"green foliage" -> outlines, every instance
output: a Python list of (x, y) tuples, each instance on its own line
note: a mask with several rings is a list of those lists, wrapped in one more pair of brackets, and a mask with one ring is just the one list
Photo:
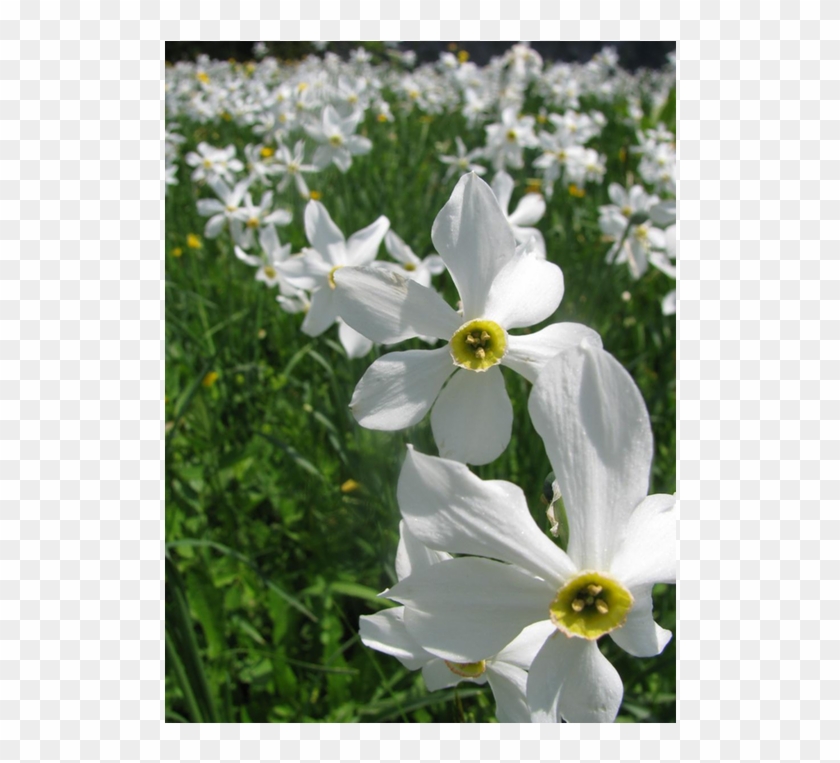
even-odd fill
[[(235, 259), (229, 239), (204, 240), (195, 201), (209, 193), (189, 180), (189, 168), (181, 164), (178, 185), (169, 189), (166, 208), (166, 713), (170, 721), (270, 722), (435, 721), (494, 721), (494, 702), (488, 688), (465, 684), (455, 690), (427, 693), (419, 673), (408, 672), (397, 660), (364, 647), (358, 637), (358, 617), (391, 605), (375, 595), (395, 582), (394, 558), (398, 537), (397, 480), (408, 441), (425, 453), (437, 454), (427, 420), (403, 433), (366, 431), (356, 424), (347, 408), (356, 382), (382, 349), (377, 348), (365, 359), (347, 360), (333, 330), (314, 340), (299, 332), (301, 317), (285, 314), (249, 267)], [(598, 206), (607, 203), (607, 182), (632, 183), (634, 135), (602, 104), (609, 121), (598, 146), (608, 156), (608, 176), (603, 186), (588, 186), (584, 198), (574, 198), (559, 183), (541, 223), (549, 258), (563, 267), (566, 297), (551, 321), (577, 321), (593, 327), (638, 383), (650, 412), (656, 446), (651, 492), (675, 491), (675, 321), (661, 314), (660, 299), (672, 285), (655, 269), (634, 283), (625, 268), (605, 265), (607, 246), (598, 227)], [(442, 182), (443, 168), (436, 155), (452, 150), (456, 134), (470, 147), (483, 143), (483, 131), (469, 128), (458, 114), (431, 118), (398, 115), (393, 125), (369, 119), (362, 130), (374, 141), (371, 155), (356, 158), (348, 174), (331, 169), (309, 178), (339, 227), (349, 235), (384, 213), (395, 231), (421, 256), (431, 252), (431, 225), (456, 181)], [(530, 386), (521, 376), (505, 373), (514, 408), (514, 432), (508, 449), (496, 462), (475, 470), (483, 479), (507, 479), (525, 489), (540, 527), (548, 527), (540, 497), (550, 465), (526, 410)], [(675, 642), (656, 659), (632, 659), (605, 638), (602, 645), (626, 684), (620, 721), (675, 721)], [(202, 140), (242, 148), (255, 138), (231, 122), (203, 125), (184, 123), (178, 129), (187, 139), (182, 155)], [(307, 245), (302, 226), (303, 203), (290, 186), (278, 200), (294, 212), (294, 222), (279, 233), (296, 251)], [(675, 630), (675, 587), (661, 586), (653, 595), (657, 622)], [(445, 275), (437, 284), (451, 303), (456, 296)], [(187, 248), (189, 233), (202, 236), (201, 249)], [(520, 171), (514, 205), (528, 180)]]

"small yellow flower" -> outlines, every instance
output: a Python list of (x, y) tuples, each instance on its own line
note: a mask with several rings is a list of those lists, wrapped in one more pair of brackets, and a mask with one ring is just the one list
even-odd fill
[(202, 387), (209, 388), (213, 386), (216, 382), (219, 377), (219, 373), (212, 371), (206, 374), (202, 381)]
[(232, 120), (232, 116), (227, 111), (223, 111), (221, 115), (222, 120), (226, 121), (230, 121)]
[(178, 247), (175, 247), (171, 252), (171, 256), (178, 258), (182, 256), (183, 252), (182, 248)]
[(266, 330), (264, 328), (260, 328), (257, 333), (258, 338), (261, 340), (265, 338), (267, 334)]
[(355, 492), (361, 488), (361, 484), (352, 479), (347, 479), (340, 487), (341, 492), (345, 494)]
[(536, 178), (529, 178), (525, 190), (525, 194), (534, 193), (541, 194), (541, 183), (540, 179)]
[(377, 120), (380, 122), (384, 122), (388, 121), (387, 117), (385, 114), (381, 113), (377, 116)]
[(310, 198), (313, 200), (319, 200), (322, 198), (322, 194), (319, 191), (315, 190), (311, 190), (310, 193)]
[(187, 247), (193, 249), (199, 249), (203, 246), (200, 238), (197, 234), (190, 233), (187, 237)]
[(568, 190), (570, 195), (579, 198), (585, 197), (586, 193), (585, 189), (580, 188), (574, 184), (570, 184)]
[(260, 153), (263, 158), (271, 158), (275, 153), (274, 149), (268, 146), (264, 146), (261, 150)]
[(468, 51), (464, 50), (460, 50), (457, 55), (458, 59), (460, 63), (465, 63), (470, 58)]
[(197, 79), (204, 84), (208, 84), (209, 82), (209, 77), (206, 73), (206, 72), (201, 71), (196, 74)]

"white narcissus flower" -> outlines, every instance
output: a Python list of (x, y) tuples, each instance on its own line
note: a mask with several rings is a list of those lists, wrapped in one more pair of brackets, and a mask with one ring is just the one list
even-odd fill
[(509, 106), (502, 111), (501, 122), (490, 125), (485, 128), (487, 135), (487, 143), (483, 154), (493, 161), (494, 169), (500, 170), (508, 166), (515, 168), (520, 168), (524, 166), (523, 157), (523, 149), (537, 147), (539, 142), (533, 131), (534, 123), (534, 118), (530, 116), (518, 117), (516, 108)]
[[(318, 336), (332, 326), (339, 314), (335, 296), (336, 283), (335, 276), (338, 271), (346, 266), (362, 266), (374, 261), (381, 242), (390, 225), (388, 218), (381, 216), (369, 226), (355, 233), (347, 240), (331, 218), (325, 207), (320, 202), (312, 200), (307, 204), (304, 215), (305, 232), (311, 247), (290, 258), (279, 266), (282, 273), (291, 285), (311, 292), (311, 304), (301, 328), (307, 335)], [(360, 352), (355, 330), (348, 326), (340, 329), (340, 338), (347, 352)]]
[(427, 287), (431, 287), (431, 279), (433, 275), (439, 275), (444, 272), (445, 266), (441, 257), (436, 254), (428, 255), (421, 260), (403, 240), (392, 230), (388, 230), (384, 238), (386, 250), (399, 264), (383, 262), (382, 266), (390, 265), (407, 278)]
[(456, 136), (456, 140), (457, 156), (443, 155), (439, 157), (440, 161), (449, 166), (443, 178), (444, 183), (457, 171), (463, 174), (472, 171), (479, 175), (483, 175), (486, 171), (485, 167), (473, 163), (473, 160), (484, 155), (481, 148), (474, 149), (468, 153), (464, 143), (460, 136)]
[[(434, 691), (453, 686), (463, 681), (482, 685), (489, 682), (497, 704), (497, 718), (499, 722), (530, 722), (530, 716), (525, 695), (527, 683), (527, 668), (553, 628), (550, 622), (538, 623), (525, 629), (523, 633), (497, 654), (472, 663), (459, 663), (446, 660), (422, 648), (409, 634), (404, 623), (405, 607), (395, 607), (373, 615), (360, 617), (359, 632), (364, 645), (395, 657), (409, 670), (421, 669), (428, 691)], [(447, 553), (431, 550), (422, 545), (407, 529), (405, 522), (400, 522), (400, 541), (395, 562), (399, 581), (416, 572), (453, 557)]]
[(239, 245), (234, 247), (236, 257), (241, 261), (253, 267), (258, 268), (255, 278), (269, 286), (278, 286), (282, 295), (288, 297), (298, 297), (300, 291), (286, 283), (279, 268), (280, 264), (288, 259), (291, 251), (291, 244), (281, 245), (276, 230), (272, 225), (260, 230), (259, 239), (260, 245), (263, 251), (262, 255), (254, 255), (246, 253)]
[(276, 155), (276, 172), (282, 176), (276, 188), (278, 192), (282, 192), (286, 187), (290, 178), (293, 178), (299, 194), (302, 198), (310, 199), (310, 191), (301, 173), (309, 173), (317, 171), (315, 166), (303, 163), (304, 153), (304, 140), (299, 140), (295, 145), (293, 156), (288, 147), (283, 142), (279, 145)]
[(431, 428), (442, 456), (473, 464), (487, 463), (501, 455), (510, 439), (513, 413), (499, 365), (507, 366), (533, 382), (544, 363), (563, 349), (577, 345), (584, 336), (599, 344), (597, 333), (579, 324), (555, 324), (529, 335), (509, 335), (508, 330), (529, 327), (553, 315), (563, 296), (563, 277), (560, 268), (524, 248), (517, 249), (513, 233), (490, 187), (473, 173), (463, 176), (433, 224), (432, 239), (460, 294), (464, 311), (458, 314), (435, 291), (380, 268), (351, 268), (335, 273), (337, 311), (352, 326), (375, 342), (392, 343), (421, 335), (446, 340), (446, 347), (391, 353), (374, 362), (357, 385), (350, 406), (359, 424), (372, 429), (397, 430), (418, 423), (431, 408)]
[(514, 184), (512, 177), (504, 171), (499, 171), (495, 176), (492, 182), (492, 189), (498, 200), (501, 208), (512, 229), (517, 243), (524, 244), (533, 239), (533, 248), (542, 258), (546, 258), (546, 249), (544, 237), (538, 229), (532, 226), (542, 218), (546, 210), (546, 202), (539, 193), (527, 193), (520, 201), (513, 213), (508, 213), (509, 206)]
[(644, 658), (660, 654), (672, 636), (651, 617), (653, 584), (676, 582), (676, 496), (647, 494), (654, 444), (644, 400), (630, 376), (610, 354), (586, 342), (550, 360), (538, 379), (529, 402), (531, 418), (546, 447), (564, 502), (569, 525), (568, 552), (561, 550), (535, 525), (522, 490), (507, 481), (481, 481), (462, 464), (419, 454), (410, 448), (398, 484), (399, 507), (410, 532), (429, 549), (463, 555), (414, 572), (384, 594), (406, 606), (404, 622), (408, 634), (425, 649), (450, 661), (475, 662), (500, 651), (531, 624), (548, 621), (555, 627), (531, 663), (526, 694), (533, 722), (613, 722), (623, 699), (623, 686), (619, 674), (599, 650), (597, 640), (607, 634), (627, 653)]
[(234, 218), (251, 183), (250, 177), (241, 181), (232, 188), (220, 178), (209, 179), (208, 184), (217, 195), (219, 199), (200, 199), (197, 203), (198, 213), (203, 216), (209, 216), (204, 233), (207, 238), (216, 238), (222, 231), (226, 222), (232, 223)]
[(254, 242), (255, 232), (269, 226), (286, 226), (292, 221), (292, 215), (288, 210), (280, 209), (272, 211), (273, 193), (267, 190), (263, 195), (259, 206), (255, 205), (250, 193), (246, 193), (244, 205), (232, 213), (231, 233), (235, 243), (245, 249), (250, 249)]
[(323, 169), (333, 162), (343, 172), (348, 171), (352, 163), (352, 156), (366, 154), (371, 150), (372, 144), (370, 140), (354, 133), (363, 114), (358, 110), (346, 117), (340, 117), (332, 105), (326, 105), (322, 114), (321, 123), (307, 126), (305, 131), (315, 140), (321, 144), (314, 154), (313, 163), (318, 169)]
[(197, 152), (189, 152), (185, 158), (186, 164), (196, 168), (191, 176), (193, 181), (208, 180), (218, 177), (228, 183), (234, 183), (234, 172), (241, 172), (245, 168), (241, 161), (235, 158), (236, 154), (235, 148), (232, 144), (224, 149), (219, 149), (211, 146), (205, 142), (200, 142), (197, 147)]

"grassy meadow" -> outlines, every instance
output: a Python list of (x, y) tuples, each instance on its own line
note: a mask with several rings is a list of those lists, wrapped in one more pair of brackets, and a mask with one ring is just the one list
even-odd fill
[[(377, 345), (365, 358), (348, 359), (333, 328), (315, 339), (300, 332), (302, 316), (282, 312), (274, 290), (255, 280), (254, 270), (236, 258), (229, 234), (207, 239), (196, 201), (214, 196), (204, 183), (192, 181), (183, 157), (203, 141), (219, 148), (233, 144), (242, 159), (246, 144), (277, 145), (226, 114), (200, 122), (186, 114), (170, 117), (167, 124), (186, 139), (179, 149), (177, 184), (168, 187), (166, 202), (166, 420), (165, 424), (166, 546), (166, 721), (173, 722), (495, 722), (495, 702), (488, 686), (465, 685), (428, 693), (419, 672), (409, 672), (396, 659), (363, 646), (358, 635), (358, 618), (394, 604), (376, 595), (396, 582), (394, 560), (398, 539), (397, 481), (409, 442), (423, 453), (438, 455), (428, 420), (399, 433), (372, 431), (357, 425), (348, 407), (355, 385), (373, 360), (389, 350)], [(609, 245), (599, 227), (599, 206), (609, 204), (608, 183), (638, 183), (637, 137), (621, 98), (601, 99), (582, 95), (579, 111), (598, 108), (607, 124), (592, 144), (607, 158), (605, 181), (572, 188), (559, 180), (540, 223), (549, 258), (564, 270), (565, 296), (555, 315), (532, 330), (557, 321), (581, 322), (599, 332), (605, 346), (633, 376), (646, 401), (656, 442), (650, 492), (673, 493), (676, 489), (675, 318), (662, 313), (661, 300), (674, 283), (653, 267), (635, 281), (626, 266), (605, 263)], [(432, 252), (431, 225), (459, 178), (445, 180), (440, 154), (453, 154), (455, 135), (471, 147), (484, 144), (484, 125), (471, 126), (458, 110), (427, 114), (395, 108), (393, 123), (368, 112), (357, 132), (373, 141), (371, 153), (356, 157), (346, 174), (332, 166), (306, 179), (347, 237), (385, 214), (395, 232), (421, 257)], [(675, 722), (676, 684), (676, 587), (657, 586), (654, 593), (655, 620), (675, 636), (659, 657), (633, 659), (605, 637), (598, 644), (621, 674), (625, 690), (619, 722)], [(514, 406), (513, 438), (501, 458), (472, 470), (484, 479), (506, 479), (525, 490), (536, 522), (549, 530), (541, 495), (550, 464), (527, 413), (529, 382), (505, 369), (505, 381)], [(295, 254), (308, 246), (302, 223), (305, 203), (291, 182), (273, 201), (293, 212), (293, 223), (277, 231)], [(657, 114), (641, 93), (645, 127), (660, 121), (675, 130), (674, 97)], [(525, 169), (507, 169), (516, 182), (513, 207), (536, 175), (526, 161)], [(458, 297), (446, 272), (433, 283), (451, 305)], [(537, 115), (544, 102), (530, 92), (521, 112)], [(251, 187), (254, 199), (274, 186)], [(398, 349), (428, 347), (413, 339)]]

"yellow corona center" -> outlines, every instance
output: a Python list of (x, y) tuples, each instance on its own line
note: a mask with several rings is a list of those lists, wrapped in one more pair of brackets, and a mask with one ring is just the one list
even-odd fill
[(406, 271), (411, 272), (416, 270), (416, 265), (413, 265), (415, 264), (408, 262), (410, 263), (404, 263), (402, 268)]
[(560, 590), (549, 608), (549, 615), (553, 624), (564, 634), (594, 640), (622, 626), (625, 622), (634, 600), (629, 591), (616, 581), (599, 572), (586, 571), (580, 574), (565, 584)]
[(455, 364), (463, 368), (475, 371), (484, 371), (500, 362), (507, 350), (507, 335), (504, 329), (495, 322), (483, 319), (478, 319), (466, 323), (457, 330), (450, 340), (450, 352)]
[(444, 661), (450, 671), (459, 676), (469, 678), (477, 678), (485, 672), (486, 668), (486, 662), (482, 659), (481, 661), (469, 663), (460, 663)]
[(277, 273), (275, 269), (274, 268), (270, 266), (266, 266), (265, 268), (264, 266), (264, 272), (267, 277), (271, 279), (275, 278)]
[(336, 284), (334, 278), (335, 272), (343, 266), (339, 265), (334, 267), (329, 271), (328, 278), (328, 284), (330, 288), (334, 290), (336, 288)]
[(263, 158), (271, 158), (274, 154), (274, 149), (266, 146), (261, 149), (260, 153)]
[(329, 139), (330, 144), (335, 147), (341, 146), (343, 142), (342, 135), (332, 135)]
[(256, 217), (250, 217), (247, 221), (246, 226), (252, 229), (255, 229), (259, 227), (260, 223), (259, 219)]
[(625, 205), (625, 206), (621, 208), (621, 214), (628, 218), (632, 216), (633, 212), (633, 211), (630, 206)]
[(511, 142), (515, 142), (517, 138), (516, 132), (512, 129), (507, 131), (506, 136), (507, 140)]

